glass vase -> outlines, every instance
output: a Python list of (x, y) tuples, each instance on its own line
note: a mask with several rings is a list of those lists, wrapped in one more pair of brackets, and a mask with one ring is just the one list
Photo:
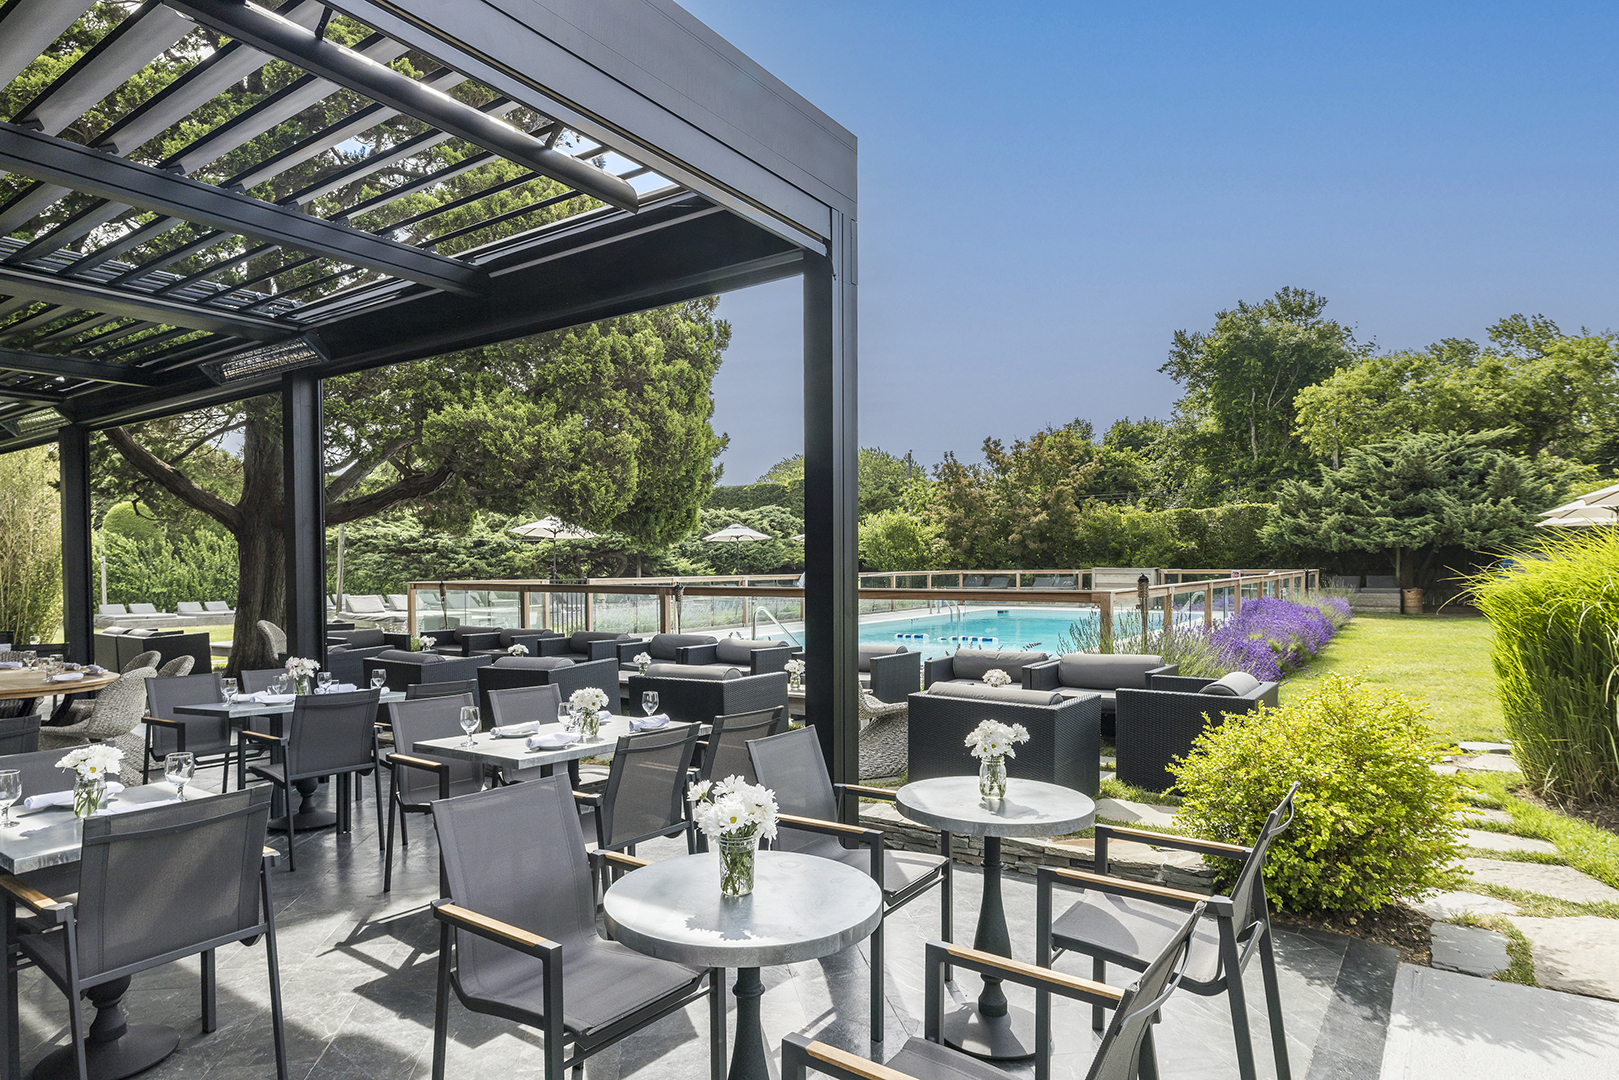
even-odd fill
[(790, 677), (789, 682), (790, 688), (796, 690), (802, 688), (802, 676), (793, 673)]
[(746, 834), (722, 835), (717, 842), (721, 871), (720, 887), (722, 896), (735, 898), (748, 895), (753, 891), (756, 859), (759, 838), (757, 829)]
[(979, 776), (979, 791), (984, 802), (991, 807), (996, 807), (1005, 796), (1007, 784), (1006, 762), (1003, 756), (982, 758)]
[(296, 695), (308, 695), (312, 693), (312, 682), (313, 680), (311, 676), (304, 676), (296, 679), (295, 688)]
[(106, 782), (104, 778), (89, 778), (79, 777), (75, 783), (73, 798), (73, 807), (75, 816), (80, 819), (88, 818), (103, 806), (106, 796)]
[(596, 708), (587, 706), (579, 711), (579, 731), (584, 741), (592, 742), (600, 740), (600, 714)]

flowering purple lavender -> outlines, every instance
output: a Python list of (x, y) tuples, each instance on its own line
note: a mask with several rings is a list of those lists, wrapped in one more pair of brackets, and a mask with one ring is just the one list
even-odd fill
[(1288, 673), (1299, 670), (1319, 651), (1352, 616), (1346, 601), (1333, 596), (1314, 603), (1301, 603), (1272, 598), (1245, 601), (1239, 613), (1219, 625), (1210, 633), (1210, 645), (1228, 667), (1245, 671), (1262, 680), (1278, 681)]

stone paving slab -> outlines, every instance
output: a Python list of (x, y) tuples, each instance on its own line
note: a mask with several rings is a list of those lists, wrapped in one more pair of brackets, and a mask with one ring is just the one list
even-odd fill
[(1459, 768), (1466, 771), (1521, 773), (1521, 769), (1510, 756), (1492, 753), (1467, 757), (1460, 757), (1452, 759)]
[(1474, 742), (1464, 741), (1457, 744), (1462, 751), (1472, 754), (1484, 754), (1488, 753), (1501, 754), (1511, 754), (1511, 745), (1506, 743), (1492, 742)]
[(1473, 881), (1500, 887), (1511, 888), (1573, 902), (1619, 902), (1619, 891), (1571, 867), (1557, 865), (1476, 858), (1462, 860), (1462, 869), (1471, 873)]
[(1462, 811), (1459, 815), (1459, 819), (1465, 822), (1484, 822), (1509, 826), (1514, 822), (1510, 813), (1492, 808), (1476, 807), (1471, 807)]
[(1433, 967), (1486, 978), (1510, 966), (1505, 935), (1486, 929), (1456, 925), (1446, 922), (1436, 922), (1431, 929), (1431, 959)]
[(1515, 904), (1498, 898), (1462, 891), (1446, 891), (1432, 894), (1412, 905), (1420, 911), (1438, 921), (1449, 921), (1465, 914), (1484, 915), (1504, 914), (1517, 915), (1521, 909)]
[(1391, 1020), (1380, 1069), (1381, 1080), (1571, 1080), (1595, 1080), (1619, 1076), (1619, 1004), (1402, 963), (1396, 975)]
[(1108, 798), (1096, 799), (1096, 813), (1099, 818), (1148, 826), (1168, 826), (1173, 824), (1176, 808)]
[(1491, 831), (1464, 829), (1464, 841), (1469, 847), (1500, 851), (1515, 851), (1548, 854), (1556, 854), (1557, 850), (1555, 845), (1544, 840)]
[(1619, 1001), (1619, 920), (1588, 916), (1556, 918), (1514, 917), (1510, 920), (1530, 941), (1536, 981), (1546, 988)]

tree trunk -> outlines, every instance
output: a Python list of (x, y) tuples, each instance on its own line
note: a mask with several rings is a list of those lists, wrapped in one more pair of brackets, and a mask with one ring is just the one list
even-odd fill
[(237, 506), (242, 524), (236, 533), (239, 578), (232, 651), (225, 674), (234, 677), (241, 671), (281, 667), (256, 625), (263, 619), (285, 628), (286, 570), (283, 525), (284, 508), (283, 489), (284, 468), (279, 408), (257, 401), (250, 403), (243, 445), (243, 489)]

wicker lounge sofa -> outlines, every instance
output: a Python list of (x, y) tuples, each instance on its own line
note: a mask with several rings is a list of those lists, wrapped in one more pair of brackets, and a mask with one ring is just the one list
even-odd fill
[(1244, 672), (1233, 672), (1218, 680), (1162, 675), (1154, 676), (1148, 689), (1121, 688), (1117, 691), (1116, 738), (1117, 779), (1151, 790), (1166, 790), (1175, 780), (1166, 768), (1173, 759), (1188, 754), (1195, 739), (1209, 724), (1219, 725), (1228, 714), (1255, 710), (1260, 704), (1278, 705), (1279, 683), (1261, 681)]
[[(765, 674), (784, 671), (793, 650), (789, 643), (768, 640), (758, 641), (736, 638), (725, 638), (714, 643), (682, 646), (675, 650), (681, 658), (674, 662), (684, 667), (713, 669), (724, 677), (724, 672), (734, 669), (744, 676)], [(648, 649), (657, 663), (661, 659)], [(621, 643), (620, 656), (625, 651)]]
[(567, 657), (577, 663), (605, 659), (618, 659), (620, 645), (634, 640), (627, 634), (598, 631), (579, 631), (565, 637), (560, 635), (541, 638), (539, 655)]
[(1102, 735), (1114, 738), (1115, 694), (1121, 688), (1146, 689), (1152, 677), (1175, 675), (1179, 668), (1172, 664), (1166, 665), (1161, 656), (1154, 654), (1096, 654), (1075, 652), (1023, 669), (1023, 688), (1040, 691), (1053, 690), (1066, 696), (1095, 692), (1102, 696)]
[(904, 703), (909, 695), (921, 688), (922, 672), (922, 654), (899, 644), (861, 643), (858, 647), (859, 676), (862, 687), (880, 701), (888, 703)]
[(1007, 763), (1009, 776), (1059, 784), (1095, 797), (1100, 785), (1100, 694), (1070, 695), (959, 683), (943, 683), (908, 696), (907, 759), (909, 780), (968, 774), (977, 768), (963, 741), (983, 719), (1022, 724), (1030, 732), (1030, 741), (1017, 747), (1016, 756)]
[(746, 676), (736, 669), (734, 677), (722, 678), (705, 669), (682, 665), (651, 665), (647, 675), (631, 674), (626, 691), (632, 713), (639, 716), (641, 695), (647, 689), (659, 693), (659, 710), (677, 722), (711, 723), (714, 717), (788, 706), (788, 676), (783, 672)]
[(412, 685), (424, 682), (441, 682), (476, 678), (477, 669), (490, 663), (492, 658), (486, 655), (467, 657), (446, 657), (433, 652), (412, 652), (394, 649), (386, 649), (362, 660), (364, 677), (368, 681), (373, 670), (385, 671), (387, 687), (400, 692)]
[(952, 655), (926, 661), (924, 665), (924, 690), (938, 683), (970, 684), (982, 686), (984, 673), (998, 668), (1008, 675), (1013, 687), (1021, 685), (1023, 669), (1031, 665), (1046, 663), (1051, 659), (1046, 652), (1028, 652), (961, 649)]
[(617, 663), (611, 659), (577, 662), (566, 657), (505, 656), (495, 658), (492, 663), (477, 669), (480, 703), (485, 710), (489, 709), (488, 695), (492, 691), (533, 686), (556, 685), (564, 701), (576, 690), (588, 687), (600, 689), (616, 712), (620, 694)]
[[(653, 663), (699, 664), (713, 661), (712, 650), (719, 640), (711, 635), (658, 633), (644, 639), (633, 638), (619, 642), (615, 645), (617, 657), (621, 666), (627, 669), (635, 669), (634, 656), (644, 653), (650, 657)], [(698, 659), (693, 659), (693, 650), (697, 650)]]

